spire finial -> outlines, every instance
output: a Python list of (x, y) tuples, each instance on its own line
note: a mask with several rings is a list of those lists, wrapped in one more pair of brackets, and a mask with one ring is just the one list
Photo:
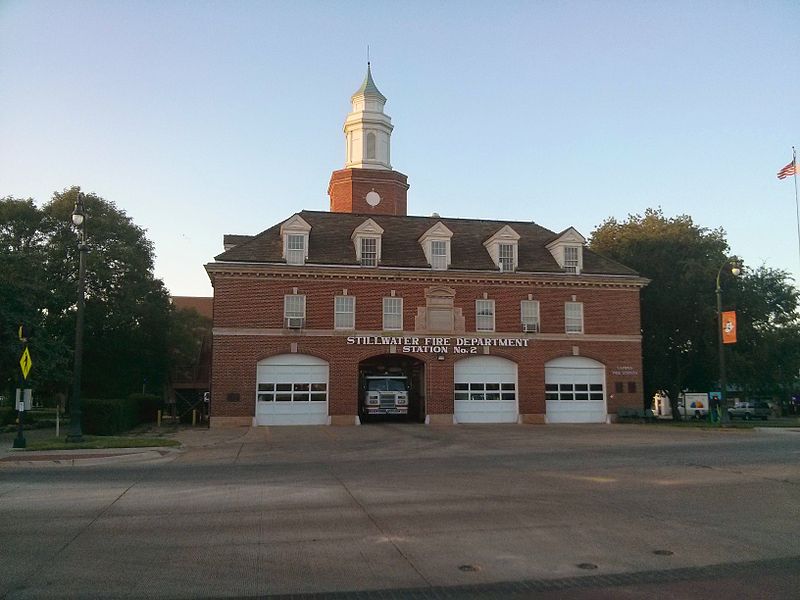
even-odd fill
[(368, 43), (367, 48), (367, 60), (368, 70), (370, 67), (370, 48)]

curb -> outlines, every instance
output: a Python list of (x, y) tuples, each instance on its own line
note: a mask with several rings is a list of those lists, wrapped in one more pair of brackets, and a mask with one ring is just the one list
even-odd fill
[(0, 458), (0, 467), (27, 467), (88, 466), (112, 463), (167, 462), (175, 459), (182, 450), (171, 447), (149, 447), (138, 449), (126, 448), (102, 450), (89, 449), (61, 451), (40, 451), (8, 452), (5, 457)]
[(754, 427), (753, 430), (762, 433), (776, 433), (780, 434), (793, 433), (800, 433), (800, 428), (792, 427)]

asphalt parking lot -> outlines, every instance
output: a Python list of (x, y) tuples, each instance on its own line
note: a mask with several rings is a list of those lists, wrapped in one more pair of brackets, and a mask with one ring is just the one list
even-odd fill
[(334, 597), (494, 597), (498, 598), (693, 597), (796, 597), (799, 574), (800, 432), (684, 429), (655, 426), (475, 426), (435, 427), (407, 424), (378, 424), (359, 427), (308, 427), (180, 431), (183, 449), (134, 462), (96, 461), (90, 464), (0, 465), (0, 526), (5, 533), (0, 555), (6, 576), (0, 579), (0, 598), (224, 598), (324, 594)]

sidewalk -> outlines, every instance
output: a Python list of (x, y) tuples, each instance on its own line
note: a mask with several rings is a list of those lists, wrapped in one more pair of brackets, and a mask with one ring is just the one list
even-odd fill
[[(88, 466), (108, 463), (137, 462), (161, 460), (171, 460), (181, 452), (181, 447), (156, 447), (126, 448), (58, 450), (49, 450), (35, 451), (13, 448), (13, 443), (18, 435), (17, 431), (0, 433), (0, 468), (11, 467), (81, 466)], [(55, 438), (55, 428), (25, 430), (23, 434), (28, 446), (31, 442)], [(61, 427), (60, 434), (63, 438), (67, 431), (66, 427)]]

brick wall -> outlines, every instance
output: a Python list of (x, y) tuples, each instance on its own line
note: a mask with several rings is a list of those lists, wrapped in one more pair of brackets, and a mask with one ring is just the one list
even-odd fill
[[(391, 296), (392, 290), (403, 299), (403, 322), (405, 330), (413, 330), (418, 307), (426, 307), (425, 291), (433, 282), (320, 280), (316, 279), (282, 280), (247, 277), (218, 277), (215, 283), (215, 327), (282, 328), (284, 296), (296, 292), (306, 296), (306, 329), (333, 329), (334, 298), (346, 289), (348, 295), (356, 296), (355, 329), (373, 331), (382, 329), (382, 298)], [(602, 335), (640, 335), (639, 289), (547, 287), (543, 285), (455, 284), (449, 282), (447, 286), (456, 289), (454, 308), (462, 308), (467, 331), (475, 331), (475, 301), (486, 296), (495, 300), (495, 331), (519, 333), (521, 329), (520, 302), (530, 295), (540, 302), (541, 333), (564, 333), (565, 323), (564, 304), (574, 298), (584, 304), (584, 333)]]
[[(405, 216), (407, 212), (407, 191), (409, 187), (406, 175), (395, 171), (390, 171), (366, 169), (344, 169), (333, 172), (331, 178), (328, 189), (331, 212), (401, 215)], [(376, 206), (370, 206), (365, 200), (367, 193), (374, 190), (381, 196), (381, 202)]]
[[(404, 331), (413, 332), (417, 307), (425, 307), (425, 291), (435, 280), (332, 280), (323, 277), (271, 278), (246, 275), (216, 275), (215, 279), (213, 363), (211, 417), (246, 417), (254, 415), (257, 362), (267, 357), (291, 352), (296, 343), (296, 352), (320, 357), (330, 363), (329, 415), (356, 415), (358, 398), (358, 364), (365, 359), (389, 352), (389, 346), (362, 346), (347, 344), (347, 336), (382, 330), (382, 299), (393, 291), (403, 299)], [(491, 355), (507, 358), (518, 364), (518, 393), (520, 414), (545, 414), (544, 363), (554, 358), (577, 354), (600, 361), (606, 368), (606, 390), (608, 413), (615, 413), (620, 406), (642, 406), (641, 355), (638, 288), (590, 287), (562, 287), (542, 283), (508, 284), (447, 281), (447, 286), (456, 289), (455, 306), (463, 308), (468, 336), (475, 335), (475, 300), (487, 296), (496, 300), (496, 333), (521, 336), (519, 303), (531, 294), (540, 302), (541, 334), (529, 335), (529, 348), (490, 348)], [(458, 356), (447, 353), (441, 361), (433, 355), (414, 355), (425, 363), (426, 412), (430, 415), (453, 414), (453, 368)], [(356, 297), (356, 331), (332, 332), (334, 296), (344, 291)], [(298, 293), (306, 295), (306, 325), (300, 332), (283, 329), (283, 295), (293, 293), (295, 286)], [(584, 304), (585, 335), (564, 335), (564, 304), (573, 297)], [(254, 334), (241, 334), (240, 329), (260, 330)], [(612, 339), (619, 335), (632, 336), (626, 339)], [(221, 328), (237, 328), (222, 333)]]

